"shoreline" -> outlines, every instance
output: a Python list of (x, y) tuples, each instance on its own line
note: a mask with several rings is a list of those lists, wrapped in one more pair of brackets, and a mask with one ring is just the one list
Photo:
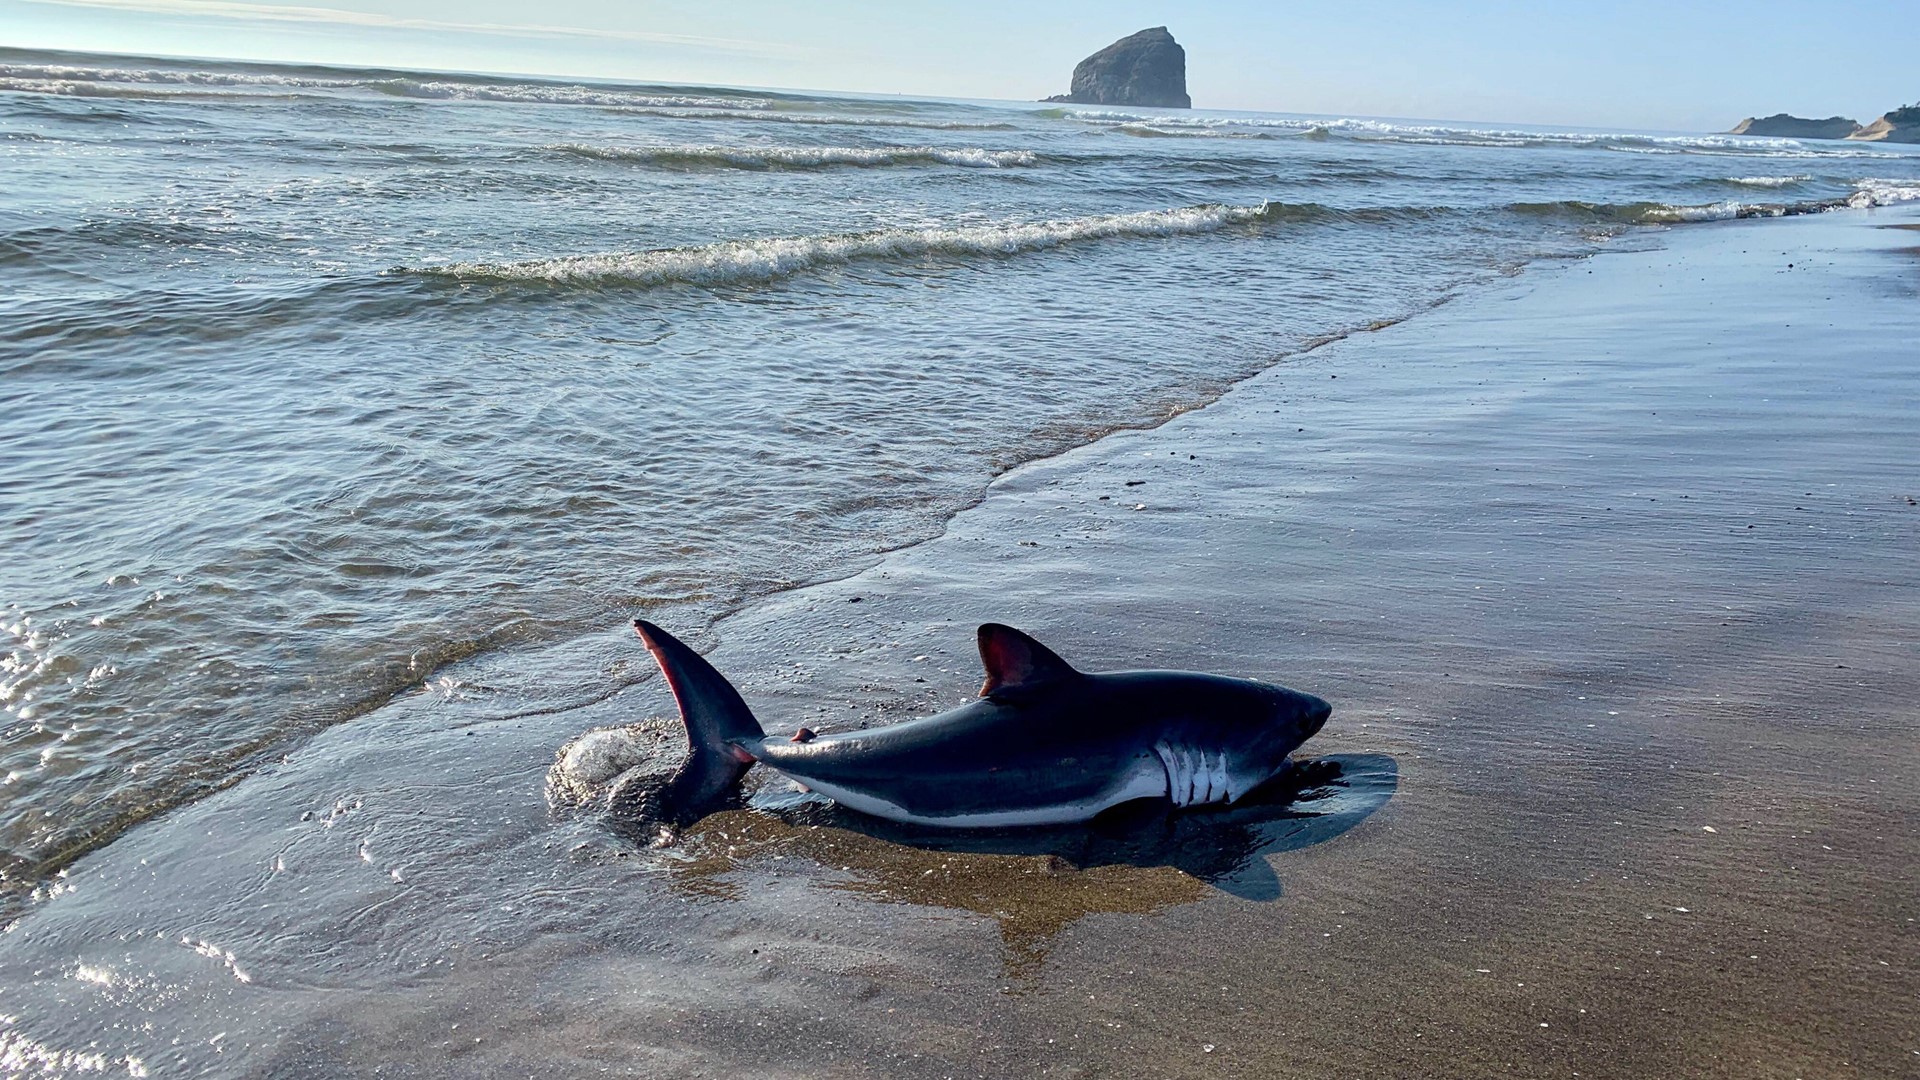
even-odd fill
[[(1478, 288), (1538, 258), (1577, 257), (1641, 224), (1920, 199), (1920, 156), (1657, 132), (1521, 131), (1360, 118), (1122, 116), (825, 98), (769, 103), (719, 86), (704, 95), (437, 76), (324, 78), (279, 64), (221, 71), (176, 64), (65, 64), (21, 54), (0, 112), (20, 154), (15, 208), (40, 224), (12, 231), (10, 330), (0, 334), (0, 365), (13, 379), (12, 567), (0, 642), (17, 669), (0, 684), (7, 716), (0, 923), (81, 853), (306, 747), (312, 733), (416, 693), (492, 695), (466, 678), (596, 634), (638, 610), (687, 631), (768, 592), (837, 575), (939, 529), (1001, 469), (1189, 408), (1308, 342)], [(558, 669), (550, 690), (516, 695), (525, 712), (591, 696)], [(616, 649), (580, 644), (595, 669), (619, 662)], [(345, 122), (313, 142), (315, 110)]]
[[(972, 622), (1011, 621), (1087, 668), (1182, 666), (1275, 679), (1333, 699), (1336, 716), (1303, 753), (1390, 756), (1400, 779), (1390, 799), (1337, 839), (1267, 855), (1279, 893), (1249, 900), (1162, 865), (1059, 870), (1043, 859), (914, 851), (839, 830), (716, 820), (669, 864), (634, 857), (588, 822), (550, 824), (534, 804), (554, 734), (672, 712), (656, 679), (566, 714), (500, 716), (501, 702), (586, 660), (618, 680), (646, 661), (609, 638), (479, 666), (506, 696), (407, 702), (323, 734), (272, 769), (96, 851), (17, 925), (0, 964), (0, 1004), (27, 1038), (50, 1037), (22, 991), (93, 992), (76, 970), (109, 972), (66, 1029), (112, 1045), (142, 1044), (106, 991), (128, 966), (200, 994), (162, 1019), (237, 1033), (251, 1072), (469, 1074), (566, 1063), (694, 1076), (739, 1069), (809, 1075), (1121, 1075), (1144, 1067), (1170, 1075), (1624, 1071), (1672, 1076), (1897, 1072), (1920, 1041), (1895, 1006), (1914, 997), (1915, 840), (1897, 827), (1920, 793), (1902, 684), (1920, 636), (1916, 573), (1901, 560), (1920, 528), (1901, 442), (1917, 379), (1891, 356), (1913, 335), (1913, 270), (1878, 212), (1676, 230), (1661, 248), (1527, 270), (1410, 321), (1299, 353), (1198, 409), (1010, 470), (933, 539), (887, 553), (861, 574), (766, 597), (716, 623), (713, 656), (773, 729), (837, 729), (922, 715), (973, 693)], [(482, 1041), (455, 1046), (446, 1023), (483, 1027)]]
[[(853, 578), (766, 603), (716, 626), (721, 670), (765, 668), (769, 659), (858, 672), (827, 687), (771, 680), (749, 694), (817, 730), (903, 719), (967, 694), (972, 620), (1012, 621), (1086, 667), (1200, 667), (1275, 679), (1332, 697), (1336, 716), (1303, 753), (1388, 752), (1400, 761), (1401, 791), (1346, 844), (1430, 844), (1469, 863), (1317, 848), (1274, 859), (1297, 918), (1362, 941), (1337, 976), (1343, 1020), (1378, 1036), (1365, 1049), (1285, 995), (1266, 998), (1267, 1020), (1290, 1033), (1287, 1056), (1241, 1043), (1247, 1075), (1624, 1069), (1650, 1075), (1753, 1075), (1792, 1060), (1796, 1076), (1850, 1067), (1897, 1072), (1920, 1042), (1897, 1006), (1917, 985), (1906, 952), (1919, 851), (1896, 823), (1920, 798), (1920, 775), (1900, 750), (1917, 720), (1898, 687), (1920, 650), (1920, 576), (1896, 561), (1916, 536), (1899, 416), (1917, 394), (1895, 344), (1916, 321), (1885, 298), (1914, 292), (1906, 251), (1872, 238), (1881, 221), (1855, 216), (1676, 235), (1664, 249), (1528, 272), (1506, 295), (1479, 294), (1390, 333), (1336, 344), (1243, 383), (1210, 408), (1018, 469), (943, 536)], [(1414, 944), (1425, 971), (1391, 935), (1449, 892), (1432, 881), (1508, 895)], [(1322, 552), (1346, 543), (1355, 558), (1405, 557), (1413, 596), (1357, 604), (1368, 584)], [(1453, 478), (1423, 452), (1390, 453), (1383, 436), (1436, 440), (1481, 413), (1566, 445), (1520, 446), (1513, 431), (1453, 432)], [(1533, 405), (1513, 374), (1468, 366), (1501, 353), (1523, 352), (1540, 378), (1608, 391)], [(1296, 966), (1312, 934), (1282, 947), (1216, 945), (1209, 957), (1246, 977)], [(1345, 531), (1325, 505), (1360, 479), (1405, 481), (1395, 498), (1346, 496), (1373, 513)], [(922, 704), (875, 684), (919, 670), (909, 656), (928, 656), (941, 690)], [(1257, 940), (1274, 922), (1226, 908), (1218, 939)], [(1433, 375), (1446, 377), (1431, 432), (1405, 422)], [(1515, 834), (1474, 821), (1486, 801), (1521, 816), (1538, 835)], [(1297, 613), (1243, 594), (1275, 570)], [(1467, 328), (1511, 303), (1520, 332)], [(1445, 829), (1499, 836), (1495, 849), (1461, 850)], [(1581, 447), (1604, 450), (1620, 477), (1574, 463)], [(1476, 1055), (1493, 1035), (1499, 1059), (1430, 1058), (1443, 1044)], [(1521, 970), (1507, 991), (1461, 985), (1469, 980)], [(1463, 509), (1427, 505), (1421, 482), (1447, 489)], [(1590, 370), (1567, 372), (1551, 354), (1572, 344)], [(1264, 422), (1273, 404), (1297, 408), (1304, 424)], [(1682, 338), (1673, 361), (1653, 360), (1662, 332)], [(1584, 275), (1604, 279), (1600, 300), (1574, 299)], [(1268, 468), (1303, 470), (1298, 487), (1260, 478)], [(1401, 398), (1383, 408), (1349, 393), (1354, 385)], [(1235, 541), (1286, 545), (1294, 551), (1233, 552)], [(1466, 450), (1517, 455), (1474, 469)], [(1470, 531), (1468, 541), (1420, 536), (1419, 528)], [(1545, 572), (1533, 586), (1503, 578), (1518, 567)], [(1354, 856), (1393, 859), (1395, 873), (1353, 864)], [(1344, 918), (1379, 906), (1369, 934)], [(1584, 619), (1632, 641), (1599, 643)], [(832, 716), (835, 704), (865, 699), (856, 716)], [(1594, 327), (1639, 334), (1616, 347)], [(1479, 950), (1459, 947), (1479, 934), (1505, 940)], [(1279, 672), (1260, 661), (1297, 652)]]

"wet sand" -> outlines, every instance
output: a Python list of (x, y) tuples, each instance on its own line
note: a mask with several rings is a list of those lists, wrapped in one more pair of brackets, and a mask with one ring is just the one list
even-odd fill
[(0, 1038), (13, 1054), (99, 1053), (107, 1066), (234, 1075), (1063, 1076), (1902, 1076), (1920, 1070), (1920, 773), (1912, 672), (1920, 670), (1919, 267), (1897, 253), (1904, 215), (1841, 213), (1675, 230), (1657, 248), (1529, 269), (1506, 286), (1288, 361), (1201, 410), (1009, 473), (937, 540), (895, 553), (857, 577), (785, 593), (725, 620), (704, 640), (771, 729), (837, 729), (903, 718), (961, 702), (979, 682), (970, 628), (988, 618), (1024, 627), (1084, 668), (1192, 667), (1282, 681), (1335, 702), (1302, 802), (1028, 841), (922, 845), (763, 786), (754, 809), (709, 818), (669, 853), (640, 852), (591, 818), (551, 820), (539, 794), (551, 750), (573, 732), (670, 710), (624, 634), (465, 670), (460, 688), (415, 697), (321, 736), (282, 765), (149, 826), (86, 860), (0, 944)]

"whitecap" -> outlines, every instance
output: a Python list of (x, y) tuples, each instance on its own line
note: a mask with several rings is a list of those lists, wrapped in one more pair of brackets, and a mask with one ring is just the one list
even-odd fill
[(1855, 183), (1856, 192), (1846, 200), (1848, 207), (1863, 208), (1881, 207), (1920, 200), (1920, 182), (1905, 180), (1866, 178)]
[(561, 284), (617, 284), (646, 287), (674, 284), (717, 286), (773, 280), (813, 268), (862, 260), (910, 259), (928, 256), (1003, 256), (1043, 250), (1084, 241), (1125, 237), (1159, 237), (1212, 232), (1233, 225), (1259, 221), (1274, 213), (1269, 204), (1242, 206), (1210, 204), (1175, 209), (1030, 222), (927, 229), (885, 229), (872, 232), (739, 240), (691, 247), (570, 256), (505, 263), (463, 263), (401, 270), (463, 280), (546, 282)]
[(967, 168), (991, 169), (1034, 166), (1039, 156), (1028, 150), (997, 151), (980, 148), (940, 148), (929, 146), (842, 147), (599, 146), (583, 144), (559, 144), (546, 148), (553, 151), (602, 160), (744, 169), (813, 168), (836, 166), (867, 167), (938, 164)]
[(368, 82), (369, 88), (395, 96), (428, 99), (657, 108), (694, 108), (714, 110), (763, 110), (771, 107), (770, 103), (762, 100), (706, 96), (649, 93), (575, 85), (521, 84), (481, 84), (445, 81), (424, 81), (397, 78)]
[(1729, 177), (1723, 179), (1725, 183), (1747, 187), (1770, 188), (1780, 188), (1810, 181), (1814, 178), (1810, 175)]

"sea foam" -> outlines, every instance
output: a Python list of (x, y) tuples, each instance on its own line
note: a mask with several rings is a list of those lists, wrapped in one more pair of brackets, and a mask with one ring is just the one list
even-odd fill
[(1724, 182), (1738, 186), (1764, 188), (1780, 188), (1807, 182), (1814, 178), (1810, 175), (1727, 177)]
[(435, 80), (376, 75), (323, 77), (248, 71), (37, 64), (0, 64), (0, 89), (85, 96), (160, 96), (158, 92), (129, 89), (136, 87), (233, 88), (263, 90), (364, 90), (396, 97), (442, 100), (660, 108), (699, 108), (713, 110), (762, 110), (772, 108), (772, 102), (758, 97), (667, 93), (649, 89), (539, 82)]
[(1761, 158), (1810, 159), (1901, 156), (1891, 152), (1860, 147), (1827, 147), (1807, 144), (1801, 140), (1708, 134), (1692, 135), (1658, 135), (1624, 132), (1479, 127), (1462, 124), (1423, 124), (1359, 118), (1306, 118), (1247, 116), (1180, 115), (1098, 109), (1065, 109), (1036, 112), (1037, 117), (1071, 120), (1131, 136), (1247, 138), (1273, 134), (1352, 138), (1359, 141), (1516, 148), (1574, 148), (1656, 155), (1696, 154)]
[(502, 263), (461, 263), (400, 270), (467, 281), (546, 282), (561, 284), (615, 284), (645, 287), (678, 284), (717, 286), (772, 280), (819, 267), (868, 260), (912, 259), (933, 256), (1004, 256), (1044, 250), (1084, 241), (1126, 237), (1141, 238), (1205, 233), (1276, 217), (1273, 205), (1244, 206), (1211, 204), (1173, 209), (1032, 222), (929, 229), (886, 229), (869, 232), (729, 241), (707, 245), (636, 252), (583, 255)]
[(561, 144), (548, 147), (551, 151), (604, 161), (645, 163), (667, 166), (754, 169), (802, 169), (838, 166), (869, 167), (934, 164), (987, 169), (1034, 166), (1039, 160), (1035, 152), (1024, 150), (997, 151), (978, 148), (940, 148), (929, 146), (843, 147), (601, 146), (581, 144)]
[(764, 110), (771, 107), (770, 103), (762, 100), (693, 95), (659, 94), (555, 84), (483, 84), (443, 81), (421, 81), (397, 78), (368, 82), (366, 87), (392, 96), (444, 100), (655, 108), (692, 108), (712, 110)]
[(1867, 208), (1887, 206), (1920, 200), (1920, 185), (1910, 181), (1876, 178), (1867, 178), (1856, 182), (1856, 192), (1846, 200), (1846, 205), (1853, 208)]
[(1746, 203), (1731, 200), (1701, 205), (1658, 205), (1646, 208), (1639, 216), (1639, 220), (1651, 224), (1666, 224), (1729, 220), (1747, 218), (1787, 216), (1794, 208), (1775, 205)]

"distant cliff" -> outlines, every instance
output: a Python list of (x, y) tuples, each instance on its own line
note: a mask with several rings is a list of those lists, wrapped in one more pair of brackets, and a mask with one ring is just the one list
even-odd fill
[(1144, 30), (1117, 41), (1082, 61), (1073, 70), (1070, 93), (1045, 99), (1053, 102), (1169, 108), (1191, 108), (1185, 80), (1186, 60), (1184, 50), (1164, 26)]
[(1731, 130), (1731, 134), (1797, 138), (1838, 139), (1850, 138), (1863, 129), (1856, 121), (1838, 116), (1821, 119), (1805, 119), (1782, 113), (1766, 117), (1745, 119)]
[(1893, 110), (1847, 137), (1861, 141), (1882, 141), (1900, 143), (1920, 143), (1920, 103)]

